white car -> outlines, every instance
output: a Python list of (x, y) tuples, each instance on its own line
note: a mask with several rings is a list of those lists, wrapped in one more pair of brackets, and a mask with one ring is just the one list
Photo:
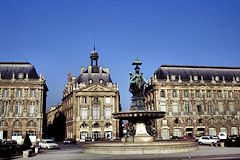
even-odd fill
[(219, 139), (222, 140), (226, 140), (227, 138), (227, 134), (224, 132), (220, 132), (218, 136)]
[(201, 136), (198, 141), (199, 144), (216, 144), (218, 141), (218, 139), (216, 139), (211, 136)]
[(59, 148), (58, 144), (56, 144), (53, 140), (49, 139), (41, 139), (43, 140), (39, 141), (39, 147), (41, 148), (52, 149)]

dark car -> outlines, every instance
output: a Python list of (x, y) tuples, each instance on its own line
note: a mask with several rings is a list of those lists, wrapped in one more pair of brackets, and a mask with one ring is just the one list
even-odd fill
[(180, 137), (176, 136), (172, 136), (171, 139), (176, 140), (180, 139)]
[(92, 138), (90, 137), (88, 137), (84, 140), (87, 142), (88, 141), (92, 141)]
[(64, 140), (63, 142), (64, 146), (66, 144), (76, 144), (76, 140), (71, 138)]

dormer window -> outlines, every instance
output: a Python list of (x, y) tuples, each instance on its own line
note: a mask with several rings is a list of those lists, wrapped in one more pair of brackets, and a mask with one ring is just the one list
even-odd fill
[(215, 79), (217, 81), (219, 81), (219, 76), (216, 76)]
[(24, 77), (24, 73), (18, 73), (18, 79), (23, 79)]
[(171, 75), (171, 80), (174, 80), (172, 81), (176, 80), (176, 76), (175, 75)]
[(194, 81), (197, 81), (198, 80), (198, 76), (194, 76)]
[(91, 78), (89, 81), (89, 84), (92, 84), (93, 82), (93, 80)]
[(238, 77), (236, 77), (236, 81), (239, 82), (240, 80), (240, 78)]
[(99, 81), (100, 84), (103, 84), (103, 80), (101, 78)]

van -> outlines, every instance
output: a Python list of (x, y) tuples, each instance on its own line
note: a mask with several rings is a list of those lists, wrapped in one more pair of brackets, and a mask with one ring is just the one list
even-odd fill
[(227, 138), (227, 134), (224, 132), (220, 132), (218, 136), (219, 139), (222, 140), (226, 140)]

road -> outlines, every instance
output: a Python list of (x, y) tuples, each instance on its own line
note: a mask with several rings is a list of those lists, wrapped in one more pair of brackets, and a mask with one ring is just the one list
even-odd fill
[[(81, 144), (73, 145), (67, 145), (59, 144), (60, 148), (61, 149), (53, 150), (45, 150), (43, 149), (40, 153), (28, 158), (28, 159), (33, 160), (111, 160), (109, 159), (117, 160), (121, 159), (132, 160), (150, 160), (161, 159), (174, 160), (195, 159), (203, 159), (207, 160), (212, 159), (219, 159), (223, 160), (224, 159), (239, 160), (240, 158), (240, 148), (228, 147), (220, 148), (222, 147), (211, 147), (207, 145), (203, 145), (199, 146), (199, 150), (192, 152), (176, 154), (172, 154), (144, 155), (102, 155), (90, 154), (86, 154), (81, 151)], [(18, 157), (13, 158), (15, 159), (22, 160), (26, 160), (26, 158)]]

